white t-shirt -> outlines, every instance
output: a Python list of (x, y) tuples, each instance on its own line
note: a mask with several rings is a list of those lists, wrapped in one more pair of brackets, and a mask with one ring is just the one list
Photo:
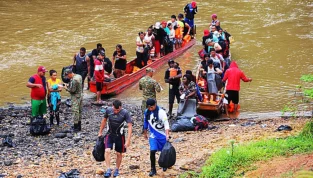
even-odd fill
[(175, 30), (172, 28), (170, 31), (169, 39), (170, 37), (170, 39), (174, 39), (175, 37)]
[(147, 33), (144, 38), (144, 42), (150, 46), (150, 47), (153, 46), (152, 41), (152, 37), (154, 37), (153, 33), (150, 37), (148, 34), (149, 33)]
[(159, 137), (161, 135), (166, 136), (165, 131), (169, 129), (169, 124), (166, 112), (162, 109), (160, 107), (158, 114), (158, 116), (159, 118), (157, 122), (156, 119), (155, 120), (153, 113), (151, 113), (150, 118), (148, 121), (148, 122), (150, 126), (150, 137), (152, 138)]
[[(136, 51), (142, 53), (144, 51), (144, 47), (142, 46), (137, 46)], [(144, 41), (140, 39), (139, 35), (136, 40), (136, 44), (139, 43), (140, 44), (144, 44)]]

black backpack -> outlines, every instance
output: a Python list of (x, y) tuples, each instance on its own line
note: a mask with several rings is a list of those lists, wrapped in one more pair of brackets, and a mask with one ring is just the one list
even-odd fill
[(61, 76), (63, 83), (69, 83), (70, 82), (70, 78), (69, 80), (65, 75), (65, 70), (67, 69), (71, 69), (75, 74), (74, 67), (75, 66), (71, 65), (69, 66), (63, 67), (62, 71)]
[(46, 121), (43, 117), (39, 116), (35, 117), (31, 122), (30, 127), (30, 133), (33, 135), (44, 135), (49, 134), (51, 129), (50, 129), (46, 123)]

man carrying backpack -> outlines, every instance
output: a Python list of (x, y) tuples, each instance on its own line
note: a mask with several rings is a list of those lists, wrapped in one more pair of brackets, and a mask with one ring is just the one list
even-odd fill
[[(151, 172), (149, 174), (150, 177), (156, 175), (156, 166), (155, 164), (156, 160), (155, 155), (157, 151), (162, 151), (163, 148), (165, 144), (169, 138), (169, 125), (167, 115), (165, 111), (156, 104), (156, 100), (152, 99), (148, 99), (146, 102), (147, 108), (144, 115), (144, 135), (145, 139), (148, 139), (147, 133), (147, 129), (149, 128), (150, 134), (149, 138), (150, 152)], [(163, 171), (166, 171), (166, 168), (163, 168)]]
[[(116, 157), (117, 155), (116, 164), (116, 168), (113, 175), (115, 177), (119, 176), (119, 170), (121, 165), (123, 153), (125, 153), (127, 148), (130, 146), (130, 141), (132, 133), (132, 120), (127, 110), (122, 108), (122, 104), (120, 100), (115, 100), (112, 107), (107, 109), (105, 113), (104, 118), (101, 123), (99, 132), (98, 136), (102, 136), (103, 129), (104, 129), (108, 122), (108, 131), (105, 137), (105, 158), (107, 170), (105, 174), (104, 175), (105, 178), (111, 177), (112, 171), (110, 167), (110, 161), (111, 149), (113, 148), (113, 144), (115, 145)], [(128, 127), (128, 134), (126, 142), (125, 141), (124, 126), (125, 122), (127, 123)]]

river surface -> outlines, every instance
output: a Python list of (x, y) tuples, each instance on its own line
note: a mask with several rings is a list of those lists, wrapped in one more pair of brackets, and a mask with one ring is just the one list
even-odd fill
[[(39, 65), (44, 65), (48, 69), (55, 69), (60, 73), (63, 66), (72, 64), (72, 57), (82, 46), (86, 47), (89, 53), (99, 42), (105, 47), (107, 56), (111, 58), (115, 45), (119, 43), (126, 49), (128, 59), (133, 59), (135, 55), (135, 41), (137, 33), (144, 30), (150, 25), (161, 20), (169, 20), (171, 15), (180, 13), (187, 1), (166, 1), (156, 0), (152, 1), (134, 0), (87, 0), (83, 1), (63, 0), (46, 1), (34, 0), (1, 0), (0, 6), (0, 105), (4, 106), (9, 102), (23, 104), (30, 100), (29, 94), (30, 90), (25, 86), (29, 77), (35, 73)], [(241, 83), (240, 102), (242, 110), (247, 112), (258, 112), (279, 111), (291, 98), (296, 85), (300, 84), (299, 78), (304, 74), (313, 73), (313, 2), (298, 0), (282, 0), (278, 1), (261, 0), (213, 1), (197, 0), (199, 12), (196, 16), (197, 34), (198, 43), (183, 55), (177, 58), (183, 70), (190, 69), (194, 70), (198, 60), (197, 51), (201, 49), (202, 32), (210, 22), (210, 14), (217, 13), (221, 26), (235, 37), (235, 43), (231, 45), (232, 59), (236, 60), (246, 75), (253, 78), (253, 83)], [(168, 95), (168, 86), (162, 81), (166, 65), (155, 73), (155, 78), (160, 82), (164, 89), (162, 93), (158, 94), (159, 104), (166, 106)], [(141, 94), (137, 84), (116, 97), (133, 102), (141, 101)]]

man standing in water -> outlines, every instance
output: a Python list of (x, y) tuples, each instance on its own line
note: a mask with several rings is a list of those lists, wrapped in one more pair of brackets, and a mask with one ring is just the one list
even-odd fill
[(161, 87), (160, 87), (159, 83), (158, 83), (152, 78), (153, 76), (154, 71), (152, 68), (148, 67), (147, 69), (146, 67), (146, 76), (140, 79), (139, 84), (139, 89), (142, 90), (143, 90), (143, 97), (142, 104), (141, 109), (142, 107), (142, 112), (143, 114), (146, 109), (146, 103), (147, 99), (152, 98), (152, 99), (156, 99), (156, 92), (160, 92), (161, 91)]
[(76, 132), (81, 131), (81, 127), (82, 111), (82, 78), (80, 75), (76, 74), (73, 73), (71, 69), (66, 69), (65, 72), (65, 76), (67, 76), (70, 80), (70, 82), (68, 86), (64, 88), (71, 94), (72, 107), (72, 111), (74, 114), (74, 128), (73, 126), (74, 132)]
[(252, 80), (252, 78), (247, 78), (243, 72), (239, 69), (237, 63), (234, 61), (232, 61), (230, 65), (230, 67), (225, 73), (224, 77), (222, 81), (225, 82), (227, 81), (226, 90), (226, 97), (228, 101), (228, 104), (226, 104), (226, 113), (228, 117), (230, 117), (228, 111), (228, 106), (232, 100), (233, 104), (234, 102), (234, 107), (235, 119), (237, 119), (239, 114), (237, 109), (238, 107), (239, 100), (240, 80), (242, 80), (245, 82), (251, 82)]
[(180, 92), (179, 94), (180, 78), (182, 77), (182, 73), (180, 68), (178, 67), (176, 68), (174, 67), (175, 63), (173, 60), (169, 60), (168, 62), (169, 68), (166, 70), (164, 79), (166, 83), (169, 83), (169, 113), (168, 113), (171, 118), (172, 114), (172, 111), (175, 98), (176, 97), (178, 104), (180, 101)]
[[(113, 144), (115, 145), (116, 157), (117, 155), (116, 162), (116, 168), (113, 174), (114, 178), (115, 177), (119, 176), (119, 170), (121, 165), (123, 154), (130, 145), (130, 141), (132, 133), (132, 120), (127, 110), (122, 108), (122, 104), (120, 100), (115, 100), (112, 107), (107, 109), (105, 113), (104, 118), (101, 123), (99, 132), (98, 136), (102, 136), (103, 130), (107, 124), (108, 122), (108, 132), (106, 133), (105, 140), (105, 159), (107, 170), (105, 174), (104, 175), (105, 178), (107, 178), (111, 177), (112, 171), (110, 167), (110, 162), (111, 149), (113, 148)], [(125, 139), (124, 126), (125, 122), (127, 123), (128, 127), (128, 134), (127, 139), (125, 144)]]
[[(157, 151), (162, 151), (163, 148), (166, 142), (169, 138), (169, 125), (167, 116), (165, 111), (157, 105), (155, 100), (153, 99), (148, 99), (146, 102), (147, 107), (148, 107), (145, 112), (144, 123), (144, 135), (145, 139), (148, 139), (147, 133), (148, 127), (149, 129), (150, 134), (149, 138), (150, 152), (151, 171), (149, 174), (150, 177), (156, 175), (156, 160), (155, 155)], [(163, 168), (163, 171), (166, 171), (166, 168)]]
[(47, 71), (44, 66), (39, 66), (37, 70), (37, 74), (36, 74), (29, 78), (28, 82), (26, 86), (29, 88), (31, 88), (31, 99), (32, 113), (32, 117), (42, 116), (47, 113), (46, 94), (47, 90), (46, 89), (46, 81), (45, 74)]
[(82, 90), (84, 87), (84, 82), (86, 77), (90, 75), (90, 60), (88, 56), (87, 54), (86, 56), (86, 50), (83, 46), (80, 50), (80, 52), (76, 54), (74, 54), (73, 61), (73, 63), (76, 67), (74, 72), (77, 74), (81, 75), (82, 79)]

